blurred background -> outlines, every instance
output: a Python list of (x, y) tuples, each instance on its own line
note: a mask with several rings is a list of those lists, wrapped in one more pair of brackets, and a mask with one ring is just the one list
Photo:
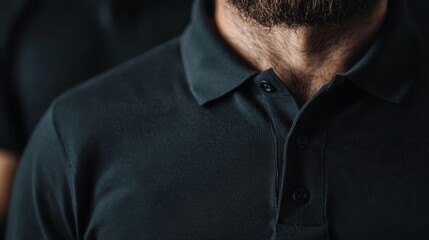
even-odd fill
[[(68, 89), (106, 70), (179, 35), (189, 22), (192, 0), (41, 0), (0, 0), (0, 228), (4, 227), (8, 199), (14, 173), (19, 157), (39, 119), (49, 106), (53, 99)], [(0, 240), (3, 234), (0, 229)]]

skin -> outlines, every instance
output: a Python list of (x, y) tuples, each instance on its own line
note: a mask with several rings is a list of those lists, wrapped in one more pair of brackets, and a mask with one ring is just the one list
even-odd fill
[(6, 216), (7, 210), (9, 204), (9, 200), (12, 188), (13, 179), (15, 174), (18, 162), (16, 156), (8, 151), (0, 150), (0, 220)]
[(283, 25), (272, 26), (268, 28), (251, 19), (243, 18), (239, 11), (229, 4), (227, 0), (216, 0), (215, 21), (219, 32), (224, 39), (232, 48), (241, 57), (257, 70), (262, 71), (272, 68), (289, 89), (300, 107), (306, 102), (324, 85), (330, 81), (335, 74), (345, 73), (366, 51), (380, 29), (387, 12), (388, 0), (380, 0), (379, 4), (370, 12), (345, 20), (336, 26), (316, 27), (306, 26), (290, 27)]

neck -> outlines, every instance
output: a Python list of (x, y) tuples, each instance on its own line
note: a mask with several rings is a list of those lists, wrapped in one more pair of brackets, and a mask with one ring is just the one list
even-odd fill
[(226, 0), (216, 0), (215, 22), (222, 37), (241, 57), (257, 70), (262, 71), (272, 68), (293, 94), (299, 105), (304, 103), (324, 85), (331, 80), (334, 75), (344, 73), (361, 57), (375, 37), (381, 26), (387, 12), (387, 0), (381, 1), (374, 11), (364, 16), (357, 16), (358, 19), (351, 19), (343, 24), (335, 27), (317, 28), (307, 27), (289, 28), (282, 26), (275, 26), (269, 29), (260, 25), (253, 21), (248, 21), (242, 18), (235, 8), (229, 5)]

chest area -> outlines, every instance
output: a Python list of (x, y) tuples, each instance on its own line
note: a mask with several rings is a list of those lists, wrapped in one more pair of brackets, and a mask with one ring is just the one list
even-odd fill
[[(429, 223), (424, 214), (429, 195), (426, 185), (429, 180), (429, 131), (423, 127), (427, 117), (417, 114), (406, 119), (395, 119), (393, 112), (386, 111), (377, 116), (377, 109), (362, 108), (363, 114), (359, 111), (342, 112), (335, 115), (300, 115), (298, 120), (290, 121), (281, 115), (271, 116), (270, 110), (261, 106), (260, 111), (249, 115), (238, 114), (234, 122), (229, 118), (208, 118), (200, 117), (198, 121), (174, 121), (176, 128), (170, 127), (155, 131), (153, 127), (146, 125), (138, 130), (124, 132), (120, 139), (107, 143), (102, 142), (95, 152), (79, 163), (88, 172), (82, 173), (79, 186), (89, 186), (95, 191), (90, 195), (85, 195), (84, 189), (77, 189), (82, 222), (89, 222), (84, 228), (87, 236), (97, 236), (107, 240), (127, 236), (131, 239), (149, 238), (190, 239), (229, 239), (234, 238), (257, 239), (270, 239), (281, 229), (286, 229), (286, 235), (295, 236), (312, 225), (320, 238), (324, 240), (327, 232), (338, 239), (352, 239), (350, 234), (366, 239), (378, 239), (373, 236), (390, 236), (392, 226), (405, 228), (418, 234), (425, 233), (424, 226)], [(94, 207), (90, 210), (83, 208), (89, 201)], [(299, 190), (305, 195), (300, 202)], [(118, 151), (112, 152), (112, 143)], [(249, 121), (248, 116), (252, 116), (254, 121)], [(140, 131), (146, 133), (133, 135)]]

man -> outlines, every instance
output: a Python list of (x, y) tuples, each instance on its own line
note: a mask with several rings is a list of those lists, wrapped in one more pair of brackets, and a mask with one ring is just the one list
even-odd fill
[(295, 1), (291, 0), (203, 0), (195, 2), (192, 22), (181, 38), (172, 41), (105, 74), (57, 99), (39, 125), (25, 154), (18, 172), (7, 233), (7, 239), (335, 239), (341, 240), (366, 239), (425, 239), (429, 234), (429, 131), (427, 124), (429, 117), (427, 40), (406, 3), (400, 0)]

